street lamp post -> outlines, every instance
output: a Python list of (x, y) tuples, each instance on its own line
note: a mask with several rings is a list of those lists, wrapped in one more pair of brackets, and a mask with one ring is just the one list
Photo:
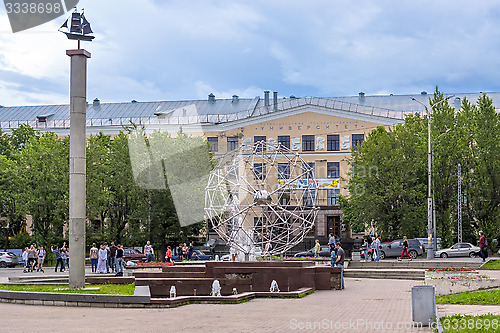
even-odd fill
[[(432, 238), (436, 237), (435, 232), (436, 229), (435, 222), (433, 218), (433, 202), (431, 186), (432, 178), (431, 174), (432, 168), (432, 161), (431, 138), (431, 114), (428, 109), (426, 105), (414, 98), (410, 98), (414, 101), (424, 106), (428, 116), (428, 196), (427, 200), (428, 214), (428, 236), (427, 255), (427, 259), (434, 259), (434, 248)], [(431, 104), (431, 109), (435, 106), (447, 101), (454, 96), (449, 96), (441, 101), (432, 105)]]

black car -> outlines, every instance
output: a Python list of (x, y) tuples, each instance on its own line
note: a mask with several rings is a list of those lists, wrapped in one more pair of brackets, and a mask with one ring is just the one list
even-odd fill
[[(330, 247), (327, 245), (323, 245), (322, 247), (321, 245), (319, 256), (322, 257), (330, 257), (331, 255)], [(300, 252), (294, 255), (294, 257), (314, 257), (315, 251), (314, 253), (314, 248), (311, 249), (307, 251), (301, 252)]]

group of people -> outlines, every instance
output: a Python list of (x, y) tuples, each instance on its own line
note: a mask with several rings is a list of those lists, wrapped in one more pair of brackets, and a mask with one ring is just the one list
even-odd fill
[(37, 272), (41, 271), (42, 273), (44, 272), (43, 267), (44, 260), (47, 252), (43, 248), (43, 246), (38, 246), (34, 243), (29, 247), (25, 247), (22, 252), (22, 257), (24, 268), (23, 272), (25, 273), (29, 272), (33, 272), (36, 267)]
[(109, 247), (106, 242), (100, 245), (99, 249), (97, 248), (96, 243), (92, 244), (89, 255), (91, 263), (91, 269), (93, 273), (110, 273), (110, 270), (118, 275), (123, 275), (123, 257), (124, 253), (123, 248), (119, 243), (117, 247), (113, 241)]
[(194, 249), (193, 243), (191, 242), (188, 247), (187, 243), (180, 243), (176, 249), (176, 255), (180, 257), (178, 258), (181, 260), (188, 260), (197, 259), (193, 257), (196, 255)]
[[(380, 259), (380, 255), (381, 245), (380, 236), (376, 237), (372, 237), (371, 242), (370, 244), (369, 239), (367, 237), (361, 247), (362, 250), (364, 250), (365, 261), (377, 261), (377, 263)], [(372, 249), (372, 253), (370, 254), (368, 249)]]
[(54, 254), (56, 259), (55, 272), (57, 272), (57, 268), (60, 267), (60, 272), (64, 272), (67, 268), (69, 271), (69, 249), (66, 244), (66, 242), (64, 242), (62, 247), (57, 246), (59, 245), (51, 246), (51, 250)]

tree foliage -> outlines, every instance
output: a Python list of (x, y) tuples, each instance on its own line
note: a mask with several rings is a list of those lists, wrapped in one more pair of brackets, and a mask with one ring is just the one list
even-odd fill
[[(87, 246), (94, 242), (113, 241), (129, 246), (143, 245), (146, 240), (151, 240), (155, 247), (165, 247), (170, 242), (188, 241), (192, 237), (199, 234), (203, 224), (195, 223), (185, 227), (181, 227), (169, 185), (182, 182), (182, 177), (187, 174), (196, 175), (207, 171), (202, 166), (211, 165), (211, 157), (208, 153), (208, 146), (204, 138), (193, 138), (181, 132), (174, 139), (166, 132), (154, 132), (150, 137), (161, 145), (175, 157), (161, 163), (164, 180), (169, 178), (160, 189), (145, 188), (136, 182), (131, 164), (128, 134), (121, 132), (113, 137), (103, 134), (91, 135), (87, 140), (87, 181), (86, 186), (87, 210)], [(0, 226), (4, 232), (0, 235), (6, 242), (9, 237), (13, 245), (28, 239), (26, 235), (27, 219), (31, 219), (33, 238), (29, 239), (46, 246), (60, 242), (67, 237), (69, 214), (69, 137), (59, 137), (53, 132), (42, 133), (24, 125), (8, 134), (0, 131), (0, 214), (3, 218)], [(202, 206), (191, 205), (196, 200), (197, 204), (206, 184), (194, 184), (183, 199), (192, 212), (204, 211)], [(144, 156), (144, 162), (148, 162), (150, 156)], [(167, 163), (170, 171), (166, 172)], [(146, 142), (151, 139), (144, 137)], [(9, 247), (5, 241), (4, 247)]]
[[(464, 98), (459, 111), (451, 107), (441, 92), (437, 90), (430, 100), (431, 108), (432, 186), (434, 196), (438, 234), (444, 245), (456, 242), (458, 223), (458, 182), (457, 169), (460, 162), (462, 170), (462, 191), (464, 195), (463, 214), (463, 241), (476, 242), (478, 231), (483, 230), (489, 239), (499, 236), (500, 231), (499, 206), (500, 194), (500, 120), (490, 98), (483, 93), (474, 105)], [(405, 118), (404, 124), (400, 124), (391, 129), (380, 127), (370, 133), (361, 147), (353, 151), (350, 161), (352, 168), (352, 176), (348, 183), (350, 197), (342, 199), (342, 208), (346, 218), (351, 224), (354, 230), (361, 231), (372, 225), (386, 239), (400, 238), (405, 235), (409, 237), (427, 237), (427, 139), (427, 115), (410, 115)]]

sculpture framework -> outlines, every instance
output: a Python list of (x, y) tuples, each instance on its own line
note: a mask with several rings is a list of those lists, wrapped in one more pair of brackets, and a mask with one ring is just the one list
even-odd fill
[(318, 209), (315, 204), (318, 189), (313, 170), (298, 154), (280, 145), (261, 141), (251, 145), (242, 145), (239, 149), (221, 157), (210, 174), (205, 194), (205, 213), (211, 226), (228, 244), (239, 260), (251, 260), (255, 253), (256, 247), (260, 247), (263, 255), (281, 255), (303, 240), (313, 227)]

